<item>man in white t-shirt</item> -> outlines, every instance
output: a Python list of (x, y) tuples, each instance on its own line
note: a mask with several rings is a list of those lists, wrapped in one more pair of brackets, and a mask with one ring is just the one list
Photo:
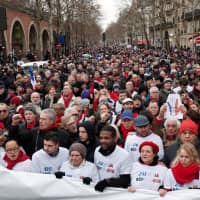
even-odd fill
[(150, 125), (150, 123), (147, 117), (143, 115), (138, 115), (136, 119), (135, 117), (134, 123), (135, 129), (136, 130), (135, 134), (131, 134), (127, 136), (125, 143), (125, 150), (129, 152), (130, 155), (133, 162), (136, 162), (138, 159), (140, 155), (139, 152), (139, 148), (140, 144), (146, 141), (151, 141), (155, 143), (159, 146), (159, 153), (158, 151), (159, 160), (161, 160), (163, 158), (164, 154), (163, 143), (161, 138), (157, 135), (151, 132)]
[(58, 171), (63, 163), (68, 160), (68, 149), (61, 147), (59, 147), (59, 140), (58, 136), (56, 132), (55, 132), (52, 131), (46, 134), (45, 135), (43, 141), (43, 149), (40, 150), (34, 153), (32, 157), (32, 171), (36, 173), (51, 174), (53, 174)]
[(96, 148), (94, 156), (94, 162), (97, 167), (99, 174), (100, 180), (95, 186), (95, 190), (102, 192), (107, 187), (120, 187), (127, 188), (130, 183), (130, 175), (132, 164), (131, 159), (129, 155), (125, 150), (120, 147), (116, 145), (116, 130), (113, 126), (109, 125), (104, 127), (103, 127), (100, 132), (99, 140), (100, 142), (100, 146)]

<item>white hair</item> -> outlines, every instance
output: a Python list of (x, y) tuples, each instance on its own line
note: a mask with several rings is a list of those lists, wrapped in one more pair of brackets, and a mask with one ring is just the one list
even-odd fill
[(67, 107), (69, 108), (66, 108), (64, 112), (64, 116), (72, 116), (70, 115), (74, 112), (72, 111), (76, 111), (76, 108), (72, 107)]
[(172, 122), (170, 121), (176, 122), (177, 126), (177, 128), (179, 128), (181, 123), (180, 122), (176, 117), (172, 116), (170, 116), (170, 117), (166, 119), (164, 123), (164, 127), (166, 128), (168, 122)]
[(157, 91), (159, 91), (158, 87), (154, 86), (152, 86), (149, 90), (150, 94), (151, 93), (156, 90)]
[(48, 115), (49, 118), (54, 121), (56, 120), (56, 111), (55, 113), (54, 109), (50, 108), (49, 108), (42, 110), (40, 113), (40, 115), (43, 113)]

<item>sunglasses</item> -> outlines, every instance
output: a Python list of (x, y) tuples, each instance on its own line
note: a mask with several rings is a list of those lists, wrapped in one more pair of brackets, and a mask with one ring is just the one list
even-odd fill
[(4, 112), (4, 113), (8, 111), (6, 110), (0, 110), (0, 113)]

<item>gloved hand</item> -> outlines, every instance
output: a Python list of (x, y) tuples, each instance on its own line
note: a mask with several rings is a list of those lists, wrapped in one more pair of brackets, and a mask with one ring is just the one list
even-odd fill
[(95, 190), (98, 191), (103, 192), (103, 191), (108, 185), (105, 179), (103, 180), (98, 182), (95, 186)]
[(62, 179), (63, 176), (65, 176), (65, 172), (59, 171), (57, 171), (56, 173), (55, 171), (55, 175), (57, 179)]
[(83, 183), (87, 185), (90, 185), (90, 182), (93, 180), (89, 177), (84, 177), (83, 179)]

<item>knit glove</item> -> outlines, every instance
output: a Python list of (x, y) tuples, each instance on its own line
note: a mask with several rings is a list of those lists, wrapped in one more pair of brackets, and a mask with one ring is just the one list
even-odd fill
[(101, 192), (105, 191), (104, 190), (108, 185), (105, 179), (103, 180), (98, 182), (95, 186), (95, 190)]
[(83, 183), (87, 185), (90, 185), (90, 182), (93, 180), (89, 177), (84, 177), (83, 179)]
[(56, 173), (55, 171), (55, 175), (57, 179), (62, 179), (63, 176), (65, 176), (65, 172), (59, 171), (57, 171)]

